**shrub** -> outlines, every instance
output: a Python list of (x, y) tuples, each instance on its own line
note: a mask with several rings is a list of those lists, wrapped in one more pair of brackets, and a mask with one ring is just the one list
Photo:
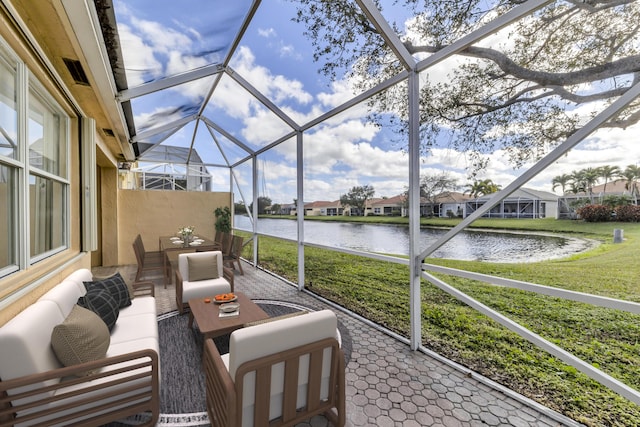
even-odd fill
[(582, 207), (577, 210), (577, 214), (586, 222), (603, 222), (611, 220), (611, 216), (612, 212), (611, 208), (605, 205), (590, 204)]
[(577, 211), (579, 209), (590, 204), (591, 203), (590, 199), (585, 197), (580, 197), (582, 198), (575, 199), (569, 202), (569, 206), (573, 209)]
[(640, 222), (640, 206), (634, 205), (625, 205), (623, 206), (617, 206), (615, 209), (616, 218), (618, 221), (629, 222)]
[(216, 218), (215, 223), (215, 227), (216, 231), (220, 231), (223, 232), (228, 233), (232, 230), (231, 217), (231, 211), (229, 207), (225, 206), (224, 208), (219, 207), (215, 209), (214, 214)]
[(616, 208), (620, 206), (628, 205), (632, 203), (632, 198), (628, 195), (607, 195), (602, 200), (602, 204), (611, 207), (612, 209)]

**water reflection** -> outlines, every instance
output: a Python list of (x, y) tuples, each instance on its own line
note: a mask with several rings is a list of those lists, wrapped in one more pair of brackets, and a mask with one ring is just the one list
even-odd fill
[[(565, 257), (588, 249), (593, 246), (593, 242), (583, 239), (544, 235), (478, 231), (468, 230), (459, 234), (433, 254), (432, 257), (462, 260), (479, 260), (493, 262), (531, 262)], [(314, 221), (306, 221), (304, 230), (306, 242), (378, 253), (405, 255), (409, 255), (409, 227), (400, 225), (344, 223)], [(258, 222), (258, 232), (296, 240), (297, 222), (291, 220), (260, 218)], [(442, 229), (422, 228), (420, 234), (420, 251), (424, 250), (447, 231)], [(235, 215), (235, 227), (244, 230), (251, 230), (250, 222), (247, 216)]]

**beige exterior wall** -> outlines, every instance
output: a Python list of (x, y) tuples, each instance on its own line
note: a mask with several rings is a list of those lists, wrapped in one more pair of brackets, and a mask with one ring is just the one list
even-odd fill
[[(159, 236), (175, 235), (181, 226), (195, 226), (195, 235), (213, 238), (215, 234), (215, 209), (219, 207), (232, 206), (231, 194), (227, 192), (199, 192), (148, 190), (119, 190), (117, 199), (118, 259), (118, 265), (137, 264), (132, 244), (137, 234), (141, 235), (146, 250), (158, 250), (158, 240)], [(107, 251), (103, 250), (103, 258), (107, 258)], [(107, 220), (103, 211), (103, 222)], [(110, 265), (104, 262), (103, 265)]]
[(99, 231), (98, 233), (99, 237), (101, 252), (100, 260), (97, 260), (95, 264), (109, 266), (119, 264), (118, 256), (119, 256), (118, 246), (119, 234), (115, 232), (118, 228), (118, 189), (117, 191), (118, 169), (113, 168), (100, 168), (100, 172), (101, 196), (98, 203)]
[[(76, 269), (84, 267), (90, 267), (90, 257), (85, 253), (80, 253), (80, 175), (78, 121), (74, 111), (69, 104), (66, 97), (60, 93), (58, 86), (50, 79), (50, 75), (30, 49), (30, 45), (23, 40), (20, 34), (13, 25), (13, 21), (5, 15), (0, 7), (0, 38), (6, 41), (20, 58), (27, 64), (30, 73), (39, 79), (46, 89), (71, 118), (70, 128), (71, 135), (69, 175), (70, 179), (70, 245), (69, 249), (54, 255), (13, 274), (0, 278), (0, 325), (5, 323), (18, 313), (31, 304), (47, 291)], [(11, 296), (18, 289), (28, 289), (27, 293), (16, 299)], [(28, 222), (28, 213), (24, 212), (25, 218)], [(11, 300), (11, 304), (6, 304), (6, 300)]]

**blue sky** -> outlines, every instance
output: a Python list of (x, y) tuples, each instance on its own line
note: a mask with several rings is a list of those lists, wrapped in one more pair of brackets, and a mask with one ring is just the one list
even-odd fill
[[(129, 87), (134, 87), (146, 81), (204, 66), (218, 60), (237, 29), (228, 22), (238, 22), (250, 2), (243, 0), (230, 4), (224, 1), (180, 1), (139, 0), (135, 2), (115, 2), (125, 64), (128, 72)], [(345, 79), (331, 82), (317, 72), (318, 66), (312, 62), (313, 47), (302, 35), (302, 28), (290, 21), (295, 12), (290, 1), (266, 0), (261, 5), (230, 63), (235, 71), (298, 123), (304, 123), (353, 97), (352, 83)], [(376, 189), (376, 197), (397, 195), (406, 188), (408, 173), (408, 158), (394, 135), (367, 122), (366, 106), (357, 106), (308, 131), (305, 135), (305, 201), (337, 199), (353, 186), (370, 184)], [(289, 127), (230, 78), (224, 77), (204, 112), (207, 117), (254, 150), (266, 145), (290, 131)], [(527, 187), (551, 191), (551, 179), (557, 175), (586, 167), (595, 167), (607, 164), (623, 166), (637, 161), (639, 148), (632, 140), (637, 129), (599, 131), (529, 183)], [(185, 115), (205, 97), (212, 81), (208, 79), (132, 100), (138, 124), (146, 120), (151, 128)], [(291, 203), (296, 196), (295, 141), (288, 141), (260, 157), (258, 164), (261, 174), (259, 193), (278, 203)], [(422, 174), (435, 174), (445, 170), (462, 185), (468, 184), (464, 154), (442, 147), (432, 150), (431, 155), (421, 159)], [(493, 152), (487, 172), (478, 178), (488, 178), (505, 186), (526, 169), (514, 170), (501, 151)], [(206, 127), (201, 124), (198, 129), (196, 148), (205, 162), (222, 163), (223, 159)], [(235, 199), (252, 196), (250, 177), (251, 168), (247, 165), (236, 170), (236, 177), (240, 183)], [(187, 146), (195, 129), (193, 122), (176, 133), (164, 143), (179, 146)], [(217, 142), (224, 146), (227, 158), (233, 162), (247, 154), (218, 134)], [(403, 21), (409, 12), (384, 1), (384, 16)], [(227, 174), (212, 169), (215, 190), (227, 191), (229, 187)], [(440, 64), (433, 71), (430, 78), (442, 78), (455, 61)], [(159, 111), (161, 119), (150, 120)]]

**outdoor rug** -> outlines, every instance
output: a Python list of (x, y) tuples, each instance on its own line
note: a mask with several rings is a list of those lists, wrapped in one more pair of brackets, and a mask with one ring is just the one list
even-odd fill
[[(208, 416), (206, 410), (206, 395), (204, 377), (201, 360), (203, 345), (203, 337), (195, 327), (188, 329), (188, 315), (178, 315), (176, 311), (159, 316), (159, 324), (161, 387), (161, 414), (157, 426), (194, 426), (209, 425)], [(253, 300), (271, 317), (302, 310), (313, 311), (313, 309), (297, 304), (282, 301), (266, 300)], [(346, 363), (350, 361), (352, 344), (348, 330), (339, 322), (338, 328), (341, 336), (342, 348), (345, 354)], [(221, 354), (228, 352), (228, 335), (216, 338), (214, 341)]]

